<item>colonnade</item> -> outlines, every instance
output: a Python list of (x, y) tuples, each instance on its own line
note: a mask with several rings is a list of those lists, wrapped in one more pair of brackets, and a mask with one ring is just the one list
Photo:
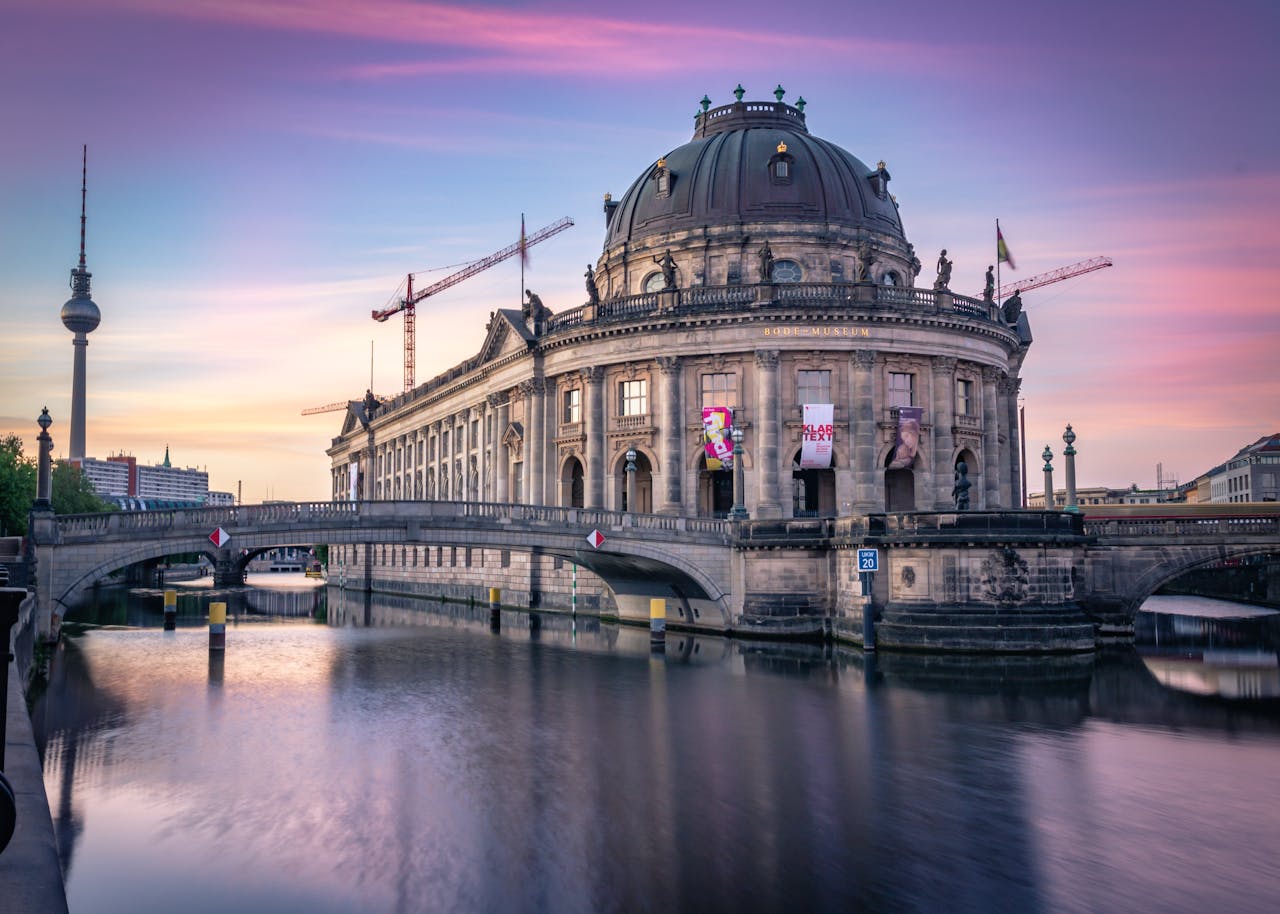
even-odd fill
[[(427, 499), (555, 504), (568, 503), (560, 476), (564, 458), (570, 450), (582, 460), (584, 507), (617, 508), (608, 483), (622, 437), (610, 412), (604, 367), (590, 367), (551, 377), (534, 377), (408, 432), (399, 432), (383, 440), (371, 429), (367, 446), (346, 456), (360, 465), (362, 499)], [(916, 510), (950, 509), (955, 456), (967, 450), (973, 453), (971, 509), (1020, 506), (1021, 476), (1018, 395), (1020, 380), (992, 367), (964, 364), (963, 373), (973, 378), (975, 401), (966, 415), (957, 414), (958, 359), (946, 356), (909, 358), (918, 375), (918, 404), (923, 406), (926, 433), (914, 471)], [(844, 441), (836, 441), (838, 503), (861, 513), (885, 510), (883, 455), (893, 436), (894, 411), (887, 404), (884, 355), (871, 350), (853, 350), (847, 354), (847, 385), (832, 385), (848, 393), (845, 402), (836, 404), (837, 427), (845, 426)], [(654, 512), (691, 515), (698, 512), (697, 470), (690, 467), (691, 427), (701, 420), (700, 403), (683, 390), (697, 391), (699, 380), (686, 358), (664, 355), (645, 368), (658, 389), (648, 391), (651, 416), (633, 438), (635, 446), (652, 450)], [(779, 349), (757, 350), (741, 368), (754, 370), (752, 404), (737, 408), (735, 420), (744, 428), (748, 470), (746, 502), (752, 518), (790, 517), (793, 440), (785, 439), (789, 410), (783, 396), (783, 372), (791, 363)], [(569, 423), (561, 411), (564, 391), (581, 390), (580, 422)], [(347, 464), (333, 467), (333, 498), (348, 498)], [(739, 399), (748, 387), (742, 378)]]

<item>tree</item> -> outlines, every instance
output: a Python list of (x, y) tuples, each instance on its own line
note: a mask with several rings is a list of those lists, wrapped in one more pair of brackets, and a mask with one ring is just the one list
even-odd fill
[(36, 495), (37, 468), (34, 461), (23, 456), (23, 442), (19, 436), (11, 433), (0, 440), (0, 536), (25, 536), (27, 529), (27, 517)]
[(51, 482), (51, 502), (54, 513), (60, 515), (109, 512), (115, 510), (115, 506), (100, 497), (88, 478), (78, 466), (64, 461), (59, 461), (53, 466)]

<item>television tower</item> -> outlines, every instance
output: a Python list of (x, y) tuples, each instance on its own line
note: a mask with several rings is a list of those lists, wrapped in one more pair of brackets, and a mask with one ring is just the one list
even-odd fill
[(86, 267), (85, 246), (87, 170), (87, 144), (83, 149), (82, 172), (82, 209), (80, 223), (80, 249), (78, 265), (70, 272), (70, 284), (73, 294), (60, 310), (63, 325), (74, 334), (73, 342), (74, 352), (69, 458), (85, 458), (86, 394), (86, 364), (87, 334), (97, 328), (101, 320), (100, 310), (90, 297), (90, 274)]

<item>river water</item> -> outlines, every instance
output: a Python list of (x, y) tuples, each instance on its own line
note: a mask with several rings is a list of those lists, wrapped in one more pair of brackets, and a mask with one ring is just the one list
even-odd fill
[(1232, 621), (1230, 610), (1170, 604), (1140, 622), (1141, 648), (1045, 661), (881, 656), (868, 666), (856, 650), (760, 644), (669, 633), (664, 653), (651, 652), (646, 630), (506, 612), (496, 633), (484, 607), (389, 601), (366, 604), (324, 589), (255, 588), (231, 601), (224, 657), (208, 652), (203, 591), (180, 597), (178, 630), (162, 632), (160, 592), (103, 593), (77, 617), (106, 623), (63, 639), (34, 715), (73, 914), (164, 912), (752, 912), (756, 911), (1273, 912), (1280, 909), (1280, 749), (1275, 616)]

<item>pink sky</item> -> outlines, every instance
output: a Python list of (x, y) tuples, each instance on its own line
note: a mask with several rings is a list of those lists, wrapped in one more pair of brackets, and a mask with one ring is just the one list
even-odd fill
[[(34, 451), (35, 417), (49, 406), (57, 452), (69, 441), (71, 341), (57, 318), (77, 254), (80, 144), (90, 144), (88, 260), (103, 321), (89, 341), (88, 451), (98, 456), (124, 451), (144, 460), (207, 467), (213, 489), (242, 490), (245, 502), (328, 497), (327, 447), (341, 416), (300, 417), (302, 408), (359, 396), (368, 385), (373, 341), (375, 390), (401, 388), (401, 323), (370, 321), (407, 273), (468, 261), (511, 243), (524, 211), (531, 230), (568, 214), (578, 225), (534, 250), (528, 283), (555, 310), (580, 304), (582, 265), (597, 258), (603, 238), (602, 193), (620, 194), (650, 162), (688, 139), (698, 98), (727, 103), (737, 82), (762, 99), (778, 84), (808, 100), (809, 128), (868, 162), (887, 160), (908, 236), (927, 265), (946, 246), (959, 288), (980, 289), (998, 216), (1020, 268), (1009, 280), (1106, 253), (1117, 266), (1025, 296), (1035, 340), (1023, 372), (1032, 489), (1046, 442), (1060, 453), (1062, 426), (1074, 424), (1080, 485), (1155, 485), (1155, 465), (1186, 481), (1280, 424), (1280, 388), (1275, 379), (1280, 281), (1280, 120), (1274, 112), (1280, 8), (1268, 0), (1203, 3), (894, 3), (831, 2), (662, 4), (341, 2), (337, 0), (8, 0), (0, 35), (0, 314), (5, 332), (0, 377), (0, 432), (19, 432)], [(519, 266), (512, 261), (454, 288), (420, 312), (417, 364), (420, 381), (475, 353), (490, 309), (519, 304)]]

